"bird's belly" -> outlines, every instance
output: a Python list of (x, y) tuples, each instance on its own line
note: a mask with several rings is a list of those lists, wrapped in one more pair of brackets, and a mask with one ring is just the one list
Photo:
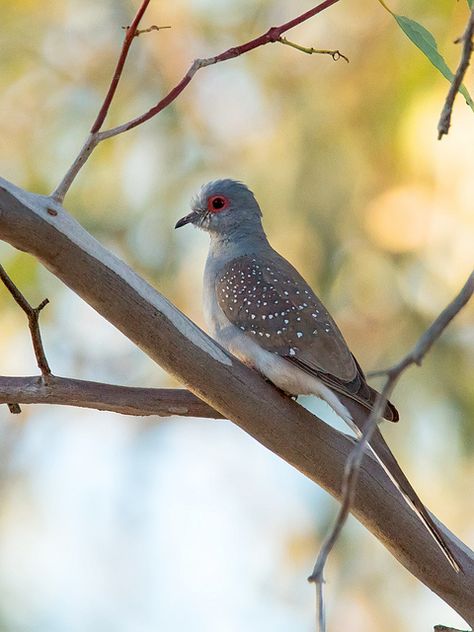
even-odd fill
[(213, 288), (214, 282), (205, 278), (203, 296), (203, 310), (204, 318), (208, 332), (213, 337), (225, 347), (225, 345), (220, 338), (220, 332), (222, 328), (228, 326), (229, 322), (220, 308), (216, 300)]
[(267, 351), (251, 339), (251, 337), (243, 332), (229, 321), (219, 306), (215, 298), (214, 292), (204, 292), (204, 312), (210, 334), (225, 348), (245, 364), (257, 370), (277, 387), (290, 395), (314, 395), (323, 399), (348, 423), (352, 423), (352, 418), (348, 410), (340, 401), (336, 394), (327, 387), (316, 377), (300, 369), (278, 354)]
[(269, 352), (263, 349), (248, 336), (231, 325), (232, 329), (222, 329), (217, 337), (220, 343), (245, 364), (255, 369), (280, 389), (290, 395), (313, 395), (326, 401), (336, 413), (352, 426), (352, 416), (333, 391), (326, 386), (316, 377), (304, 371), (277, 354)]

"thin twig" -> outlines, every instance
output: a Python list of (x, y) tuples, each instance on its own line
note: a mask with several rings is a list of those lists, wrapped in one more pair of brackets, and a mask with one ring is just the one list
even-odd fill
[(321, 632), (325, 632), (326, 628), (326, 619), (324, 603), (324, 595), (323, 591), (324, 583), (324, 579), (321, 579), (321, 581), (316, 582), (315, 586), (316, 590), (316, 597), (317, 605), (316, 609), (317, 619), (317, 629)]
[[(138, 37), (142, 34), (149, 33), (153, 31), (158, 31), (166, 29), (171, 29), (170, 25), (165, 26), (151, 25), (151, 26), (145, 29), (136, 29), (134, 35), (134, 37)], [(122, 27), (123, 30), (128, 30), (132, 27), (129, 26), (125, 26), (127, 27)]]
[[(334, 525), (324, 542), (321, 548), (311, 575), (308, 580), (322, 585), (324, 568), (328, 558), (346, 521), (354, 501), (355, 491), (361, 464), (365, 452), (385, 408), (386, 403), (402, 373), (413, 364), (420, 365), (423, 358), (451, 321), (470, 299), (474, 291), (474, 273), (473, 271), (457, 296), (441, 313), (424, 333), (409, 353), (397, 364), (384, 372), (387, 377), (386, 382), (374, 405), (363, 432), (346, 462), (342, 486), (343, 499)], [(319, 631), (324, 632), (325, 628), (320, 626)]]
[(0, 264), (0, 278), (16, 302), (27, 316), (34, 351), (38, 367), (40, 370), (43, 378), (50, 376), (51, 372), (46, 356), (43, 345), (39, 325), (39, 317), (41, 311), (50, 301), (46, 298), (34, 309), (9, 277), (4, 268)]
[(132, 129), (151, 119), (174, 101), (189, 84), (197, 72), (202, 68), (235, 58), (266, 44), (277, 42), (285, 32), (307, 20), (338, 2), (340, 0), (326, 0), (306, 12), (279, 26), (270, 28), (267, 32), (243, 44), (229, 49), (213, 57), (199, 59), (195, 59), (182, 79), (168, 94), (145, 113), (123, 124), (107, 130), (100, 131), (118, 85), (129, 49), (140, 20), (149, 4), (149, 0), (143, 2), (126, 34), (122, 48), (112, 80), (100, 111), (91, 129), (90, 135), (80, 152), (60, 183), (51, 196), (56, 202), (62, 202), (73, 181), (97, 144), (107, 139)]
[(451, 122), (452, 110), (455, 98), (461, 86), (470, 61), (473, 50), (474, 24), (474, 7), (473, 5), (469, 18), (465, 32), (455, 43), (463, 41), (463, 49), (460, 62), (455, 74), (448, 93), (446, 99), (438, 124), (438, 141), (444, 136), (448, 134)]
[(305, 47), (303, 46), (288, 40), (287, 38), (280, 37), (278, 41), (283, 44), (287, 45), (307, 54), (329, 54), (335, 62), (342, 58), (349, 64), (349, 59), (343, 54), (339, 50), (317, 49), (310, 47)]
[(54, 200), (61, 203), (75, 178), (99, 142), (98, 133), (102, 126), (106, 117), (115, 94), (121, 77), (130, 47), (135, 37), (139, 23), (145, 12), (151, 0), (143, 0), (130, 26), (126, 27), (126, 31), (120, 54), (107, 92), (94, 123), (93, 123), (88, 137), (81, 150), (71, 166), (58, 186), (51, 195)]
[(119, 83), (130, 47), (135, 37), (136, 31), (141, 19), (149, 5), (150, 0), (143, 0), (130, 26), (126, 31), (122, 47), (110, 85), (96, 119), (90, 130), (91, 134), (98, 132), (101, 128), (105, 119)]
[(80, 170), (87, 160), (99, 142), (98, 134), (89, 134), (89, 135), (81, 150), (70, 167), (62, 180), (50, 197), (58, 203), (62, 203), (66, 194)]
[(363, 433), (347, 460), (345, 467), (342, 486), (343, 498), (334, 526), (323, 543), (311, 575), (308, 579), (311, 582), (322, 583), (324, 568), (328, 557), (334, 546), (350, 512), (353, 502), (360, 467), (367, 445), (370, 441), (390, 395), (397, 380), (398, 376), (390, 376), (376, 401)]
[(372, 378), (376, 377), (385, 376), (386, 374), (386, 369), (382, 369), (378, 370), (368, 371), (365, 373), (366, 377), (367, 378)]
[(300, 24), (334, 4), (340, 0), (326, 0), (320, 4), (290, 21), (276, 27), (272, 27), (265, 33), (243, 44), (229, 49), (213, 57), (197, 59), (193, 62), (182, 80), (162, 99), (145, 113), (117, 127), (104, 131), (99, 134), (100, 141), (111, 137), (129, 130), (147, 121), (160, 112), (179, 96), (179, 95), (190, 82), (199, 69), (235, 58), (262, 46), (279, 41), (283, 33)]

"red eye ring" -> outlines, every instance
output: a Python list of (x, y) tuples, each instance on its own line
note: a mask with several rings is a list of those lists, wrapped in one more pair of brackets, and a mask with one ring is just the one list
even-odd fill
[(207, 208), (209, 212), (214, 213), (218, 213), (224, 210), (228, 207), (230, 203), (228, 198), (223, 195), (215, 195), (209, 197), (207, 201)]

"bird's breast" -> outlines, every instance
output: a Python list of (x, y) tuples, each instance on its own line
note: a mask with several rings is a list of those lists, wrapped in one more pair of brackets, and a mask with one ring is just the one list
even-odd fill
[(218, 275), (219, 268), (215, 259), (210, 255), (207, 260), (204, 273), (203, 294), (203, 312), (206, 326), (209, 334), (221, 344), (225, 348), (229, 350), (228, 340), (231, 335), (232, 330), (236, 329), (228, 319), (218, 303), (216, 292), (216, 279)]

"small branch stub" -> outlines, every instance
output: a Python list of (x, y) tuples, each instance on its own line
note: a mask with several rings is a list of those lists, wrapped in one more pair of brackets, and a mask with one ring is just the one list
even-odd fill
[(334, 61), (338, 61), (339, 59), (343, 59), (349, 64), (349, 59), (343, 54), (338, 50), (321, 49), (317, 49), (312, 47), (305, 47), (301, 45), (291, 41), (284, 37), (279, 37), (276, 41), (300, 51), (307, 54), (323, 54), (330, 55)]
[[(166, 29), (171, 29), (171, 25), (161, 26), (155, 25), (151, 25), (151, 26), (145, 29), (136, 29), (134, 35), (134, 37), (138, 37), (142, 34), (149, 33), (153, 31), (158, 31)], [(123, 26), (122, 29), (128, 31), (130, 28), (130, 26)]]

